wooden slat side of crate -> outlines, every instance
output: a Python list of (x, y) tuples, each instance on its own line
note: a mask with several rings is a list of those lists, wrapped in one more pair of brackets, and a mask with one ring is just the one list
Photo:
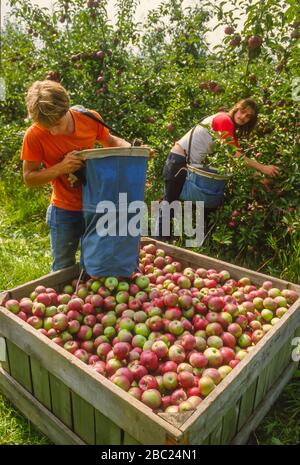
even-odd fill
[(210, 435), (209, 438), (209, 445), (219, 445), (221, 444), (223, 425), (223, 418), (222, 418), (215, 422), (217, 423)]
[[(59, 346), (3, 307), (0, 307), (0, 323), (4, 336), (24, 351), (28, 356), (33, 357), (47, 370), (64, 384), (108, 418), (138, 441), (145, 444), (163, 444), (170, 438), (176, 442), (180, 441), (182, 435), (181, 431), (159, 417), (149, 408), (116, 386), (107, 379), (95, 372), (89, 367)], [(121, 410), (124, 415), (119, 415)]]
[(7, 342), (5, 337), (0, 333), (0, 367), (1, 367), (6, 371), (9, 373), (10, 373), (9, 361), (7, 347)]
[[(1, 335), (1, 327), (0, 329), (0, 367), (1, 367), (8, 373), (10, 373), (9, 358), (8, 359), (7, 343), (6, 339), (2, 333)], [(0, 307), (5, 304), (5, 303), (10, 297), (10, 293), (6, 291), (7, 292), (1, 292), (0, 295)]]
[[(234, 405), (224, 414), (223, 421), (223, 426), (221, 440), (221, 444), (224, 445), (228, 445), (235, 436), (236, 434), (238, 423), (239, 412), (240, 408), (240, 401), (239, 401)], [(203, 440), (202, 443), (203, 445)]]
[[(32, 423), (52, 440), (57, 444), (84, 444), (121, 445), (121, 439), (124, 434), (116, 425), (97, 411), (89, 404), (74, 393), (57, 378), (50, 374), (31, 356), (30, 361), (32, 379), (33, 395), (29, 395), (29, 393), (24, 396), (24, 387), (12, 377), (6, 377), (2, 380), (0, 379), (0, 386), (7, 398), (11, 400), (17, 408), (21, 410), (25, 415), (33, 410), (34, 414), (29, 417)], [(55, 418), (54, 424), (59, 430), (53, 433), (52, 428), (45, 428), (44, 424), (47, 425), (51, 418)], [(19, 356), (18, 359), (29, 358), (24, 352), (18, 349)], [(58, 433), (63, 428), (63, 435), (58, 438)], [(35, 398), (33, 408), (29, 403)], [(18, 391), (22, 398), (16, 398)], [(0, 371), (0, 378), (3, 374), (4, 370)], [(8, 386), (13, 387), (8, 392), (7, 388)], [(39, 403), (49, 410), (47, 412)], [(94, 420), (97, 414), (97, 421)]]
[(106, 417), (97, 410), (95, 410), (95, 426), (96, 432), (95, 430), (96, 435), (95, 439), (96, 445), (122, 445), (122, 438), (125, 432), (122, 430), (114, 423), (108, 418)]
[(30, 358), (31, 370), (32, 381), (33, 393), (34, 397), (45, 406), (48, 410), (52, 410), (50, 383), (49, 374), (47, 370), (39, 363), (32, 357)]
[(254, 380), (246, 390), (241, 397), (241, 399), (239, 409), (238, 421), (237, 426), (237, 430), (239, 431), (242, 427), (245, 424), (252, 413), (254, 408), (255, 395), (256, 393), (258, 379), (254, 379)]
[(292, 347), (291, 342), (294, 337), (289, 337), (286, 341), (274, 356), (272, 360), (264, 370), (263, 370), (258, 378), (256, 393), (254, 401), (254, 410), (262, 403), (267, 393), (277, 380), (281, 378), (282, 374), (291, 363), (291, 359)]
[(95, 429), (95, 411), (93, 407), (86, 401), (73, 392), (72, 393), (72, 404), (73, 420), (74, 424), (73, 429), (76, 434), (83, 439), (86, 443), (91, 445), (95, 445), (96, 438)]
[(51, 440), (56, 444), (67, 445), (84, 445), (85, 443), (68, 428), (54, 415), (46, 408), (31, 394), (19, 383), (4, 370), (0, 366), (0, 390), (22, 413), (24, 415), (41, 431)]
[(53, 375), (54, 374), (49, 373), (51, 400), (52, 411), (54, 415), (62, 421), (69, 429), (73, 430), (73, 418), (72, 411), (71, 392), (68, 386), (66, 386), (64, 382)]
[(10, 373), (12, 377), (24, 387), (28, 391), (32, 393), (33, 392), (32, 383), (30, 361), (30, 359), (27, 353), (26, 353), (16, 345), (9, 339), (7, 339), (7, 349), (8, 355), (10, 362)]
[(127, 433), (125, 431), (123, 440), (122, 445), (139, 445), (141, 444), (137, 441), (131, 436)]
[(256, 408), (252, 414), (248, 419), (247, 422), (234, 438), (231, 442), (231, 444), (236, 445), (241, 445), (246, 443), (250, 435), (259, 425), (272, 406), (276, 401), (280, 395), (285, 386), (290, 380), (293, 376), (294, 373), (297, 368), (297, 363), (290, 363), (281, 374), (278, 380), (274, 384), (269, 391), (270, 392), (262, 401)]
[(37, 286), (42, 285), (55, 288), (59, 291), (61, 291), (64, 284), (71, 282), (74, 278), (78, 278), (80, 273), (80, 268), (78, 264), (62, 270), (50, 273), (39, 278), (31, 281), (27, 283), (16, 287), (12, 290), (7, 292), (0, 293), (0, 305), (3, 305), (4, 301), (8, 300), (8, 298), (11, 298), (19, 300), (23, 297), (28, 297), (30, 294)]

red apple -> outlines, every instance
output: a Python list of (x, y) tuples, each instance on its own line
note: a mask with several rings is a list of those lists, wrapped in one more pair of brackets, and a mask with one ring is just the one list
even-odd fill
[(186, 334), (184, 335), (183, 335), (180, 341), (181, 344), (183, 348), (187, 351), (193, 350), (195, 348), (196, 344), (196, 338), (191, 334)]
[(171, 360), (168, 360), (160, 365), (159, 370), (162, 375), (165, 373), (170, 372), (175, 372), (176, 374), (178, 366), (176, 362)]
[(236, 323), (233, 323), (228, 326), (227, 331), (235, 337), (237, 338), (241, 336), (243, 331), (240, 325)]
[(223, 309), (224, 305), (224, 300), (220, 297), (210, 297), (208, 301), (208, 309), (214, 312), (219, 312)]
[[(111, 346), (110, 344), (106, 342), (102, 342), (96, 347), (97, 355), (101, 358), (99, 359), (106, 360), (107, 355), (111, 350)], [(95, 343), (94, 341), (94, 345), (95, 347)]]
[(96, 361), (92, 366), (93, 369), (98, 373), (104, 375), (102, 376), (106, 376), (106, 365), (104, 361)]
[(261, 329), (256, 329), (253, 333), (251, 338), (253, 343), (256, 344), (263, 338), (265, 334), (263, 330)]
[(221, 354), (223, 358), (223, 363), (227, 365), (228, 365), (231, 360), (235, 359), (235, 353), (233, 349), (229, 347), (222, 347), (219, 349)]
[(203, 353), (197, 352), (193, 352), (189, 357), (189, 362), (192, 366), (193, 367), (198, 368), (202, 368), (207, 366), (208, 364), (208, 359)]
[(205, 357), (208, 359), (208, 363), (210, 367), (218, 368), (218, 367), (222, 365), (223, 359), (222, 355), (219, 350), (213, 347), (207, 348), (204, 352)]
[(146, 350), (141, 353), (140, 360), (141, 365), (145, 366), (149, 371), (155, 371), (158, 367), (158, 358), (156, 354), (150, 350)]
[(168, 347), (165, 342), (162, 341), (162, 340), (158, 340), (154, 342), (151, 348), (152, 351), (156, 354), (159, 359), (165, 358), (168, 354)]
[(67, 315), (63, 313), (58, 313), (52, 317), (53, 327), (58, 331), (63, 331), (68, 328), (69, 321)]
[(222, 378), (218, 370), (214, 368), (207, 368), (209, 369), (205, 369), (202, 375), (202, 377), (208, 377), (212, 379), (215, 385), (219, 384), (221, 382)]
[[(34, 302), (32, 308), (32, 314), (33, 316), (42, 317), (45, 315), (46, 309), (45, 304), (37, 302)], [(45, 295), (47, 295), (46, 293)], [(10, 302), (9, 300), (8, 302)], [(7, 303), (6, 304), (7, 306)]]
[(253, 36), (249, 37), (248, 42), (248, 46), (250, 49), (254, 49), (259, 48), (262, 44), (263, 41), (261, 37), (257, 35), (255, 36)]
[(239, 359), (233, 359), (235, 360), (231, 360), (229, 363), (229, 365), (231, 368), (235, 368), (238, 364), (240, 361)]
[(162, 399), (161, 395), (159, 391), (155, 389), (150, 389), (143, 392), (141, 397), (141, 401), (146, 405), (152, 409), (156, 409), (160, 407)]
[(113, 350), (114, 357), (118, 359), (118, 360), (122, 360), (126, 358), (128, 354), (130, 349), (130, 345), (126, 342), (118, 342), (114, 345)]
[(178, 381), (181, 387), (185, 389), (190, 388), (194, 386), (194, 375), (189, 371), (180, 371), (177, 378), (178, 378)]
[(232, 349), (235, 348), (236, 344), (236, 339), (234, 335), (228, 332), (224, 332), (221, 336), (221, 338), (223, 342), (224, 346), (226, 346), (232, 348)]
[(205, 329), (207, 336), (219, 336), (223, 333), (223, 329), (221, 325), (219, 323), (215, 322), (213, 323), (209, 323), (206, 327)]
[(141, 400), (142, 393), (143, 391), (138, 387), (130, 387), (129, 391), (128, 389), (128, 394), (129, 394), (139, 400)]
[(32, 316), (27, 319), (27, 323), (34, 327), (35, 329), (39, 329), (42, 328), (43, 324), (43, 319), (37, 316)]
[(199, 381), (199, 388), (201, 395), (206, 397), (210, 392), (212, 392), (215, 387), (215, 384), (211, 378), (207, 376), (203, 376)]
[(79, 349), (75, 351), (74, 354), (77, 358), (79, 358), (82, 362), (87, 363), (88, 363), (88, 359), (89, 357), (88, 352), (87, 352), (83, 349)]
[(178, 364), (184, 362), (186, 357), (186, 354), (182, 346), (178, 345), (172, 345), (169, 349), (169, 358), (170, 360), (175, 362)]

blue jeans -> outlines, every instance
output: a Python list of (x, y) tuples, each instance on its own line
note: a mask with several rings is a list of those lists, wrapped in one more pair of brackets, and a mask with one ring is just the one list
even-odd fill
[(75, 256), (82, 235), (84, 231), (84, 220), (82, 211), (72, 211), (59, 208), (51, 204), (47, 210), (46, 221), (50, 229), (50, 241), (53, 260), (52, 263), (52, 271), (56, 271), (73, 265), (77, 262)]

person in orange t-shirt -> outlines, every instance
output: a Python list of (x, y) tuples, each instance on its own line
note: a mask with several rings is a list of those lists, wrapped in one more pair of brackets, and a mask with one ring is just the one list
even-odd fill
[[(50, 80), (34, 82), (27, 92), (26, 101), (29, 116), (34, 123), (26, 130), (22, 146), (21, 157), (23, 161), (23, 177), (26, 186), (33, 187), (42, 186), (50, 182), (52, 186), (51, 202), (47, 212), (46, 219), (50, 229), (50, 240), (53, 259), (52, 270), (56, 271), (75, 264), (75, 255), (82, 235), (84, 231), (84, 222), (82, 210), (82, 191), (81, 186), (71, 184), (69, 175), (79, 170), (84, 162), (75, 153), (81, 150), (93, 148), (97, 140), (104, 147), (128, 147), (132, 145), (123, 139), (111, 135), (108, 129), (85, 115), (70, 108), (70, 101), (66, 89), (60, 84)], [(100, 117), (99, 113), (93, 112), (96, 116)]]

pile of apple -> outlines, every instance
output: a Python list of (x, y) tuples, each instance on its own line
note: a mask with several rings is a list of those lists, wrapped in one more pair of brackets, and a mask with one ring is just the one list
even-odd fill
[(226, 377), (288, 310), (298, 297), (295, 291), (286, 289), (280, 290), (269, 281), (265, 281), (261, 287), (253, 285), (247, 276), (235, 281), (226, 270), (182, 268), (182, 265), (152, 243), (140, 248), (139, 272), (133, 274), (130, 280), (119, 280), (114, 277), (94, 279), (79, 283), (75, 280), (60, 293), (40, 285), (28, 296), (19, 301), (11, 299), (6, 302), (5, 307), (96, 371), (155, 411), (178, 412), (196, 409), (197, 405)]

